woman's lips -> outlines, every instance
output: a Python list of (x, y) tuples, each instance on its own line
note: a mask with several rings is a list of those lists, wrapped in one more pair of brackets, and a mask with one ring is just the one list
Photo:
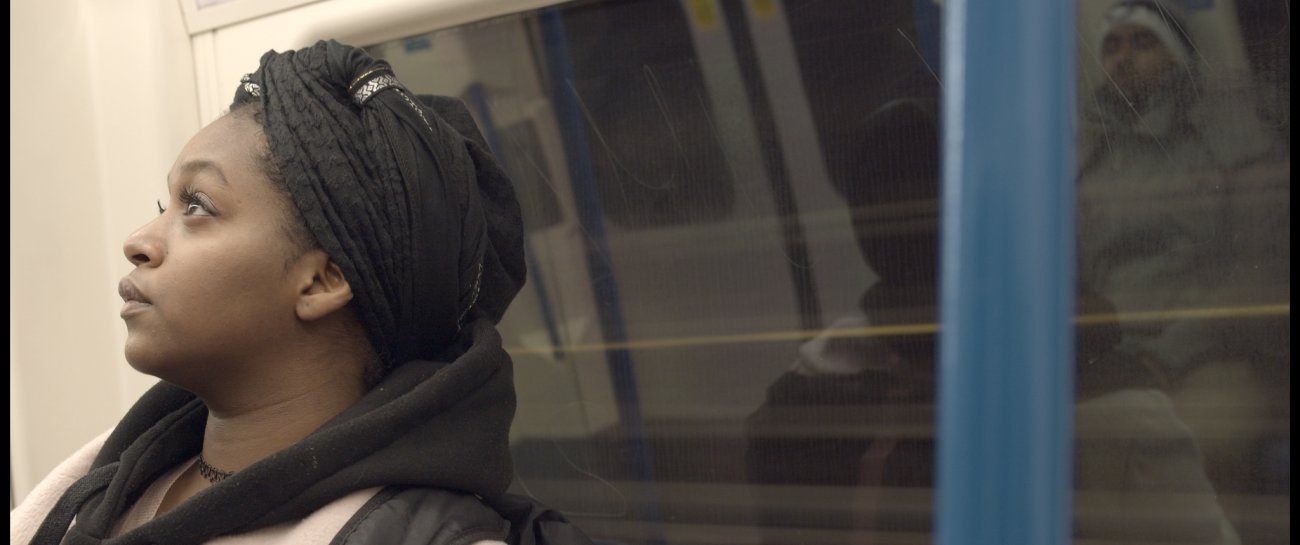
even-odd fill
[(125, 302), (120, 312), (120, 316), (124, 318), (129, 315), (137, 313), (151, 306), (151, 302), (146, 297), (141, 294), (139, 290), (129, 279), (124, 278), (120, 281), (118, 290), (120, 295)]

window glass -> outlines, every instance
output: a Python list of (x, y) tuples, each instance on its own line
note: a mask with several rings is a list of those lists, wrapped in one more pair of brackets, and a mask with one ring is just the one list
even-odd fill
[(1079, 4), (1078, 275), (1081, 287), (1079, 353), (1076, 472), (1076, 536), (1132, 542), (1229, 543), (1284, 543), (1289, 535), (1289, 109), (1289, 31), (1287, 5), (1256, 2), (1082, 0)]
[[(561, 510), (597, 539), (609, 543), (929, 543), (932, 529), (940, 116), (939, 1), (607, 0), (573, 2), (374, 45), (411, 90), (463, 98), (517, 186), (527, 230), (528, 283), (501, 325), (513, 359), (520, 402), (512, 435), (517, 489)], [(1161, 31), (1163, 0), (1155, 17), (1113, 12), (1113, 2), (1079, 0), (1078, 329), (1074, 533), (1080, 543), (1281, 543), (1289, 538), (1289, 39), (1287, 7), (1192, 1), (1178, 4), (1179, 30)]]

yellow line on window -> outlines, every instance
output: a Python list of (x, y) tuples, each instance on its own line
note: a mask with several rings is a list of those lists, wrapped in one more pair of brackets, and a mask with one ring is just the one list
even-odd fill
[[(819, 336), (834, 337), (876, 337), (932, 334), (939, 330), (938, 323), (925, 323), (884, 326), (869, 326), (828, 330), (795, 330), (723, 335), (711, 335), (640, 340), (615, 343), (590, 343), (537, 347), (505, 347), (511, 355), (542, 354), (551, 354), (557, 351), (572, 353), (617, 350), (636, 350), (673, 348), (693, 346), (788, 341), (805, 341)], [(1075, 317), (1075, 323), (1083, 325), (1110, 323), (1153, 321), (1167, 321), (1187, 319), (1237, 318), (1290, 315), (1290, 305), (1284, 304), (1235, 307), (1178, 309), (1174, 310), (1082, 315)]]
[(1152, 311), (1106, 314), (1097, 314), (1083, 315), (1076, 317), (1076, 323), (1083, 324), (1122, 322), (1157, 321), (1187, 319), (1238, 318), (1283, 315), (1289, 315), (1290, 310), (1289, 303), (1284, 304), (1235, 307), (1179, 309), (1164, 311)]

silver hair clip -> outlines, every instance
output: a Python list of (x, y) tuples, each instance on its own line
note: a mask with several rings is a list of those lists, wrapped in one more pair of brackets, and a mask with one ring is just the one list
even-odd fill
[(372, 97), (385, 90), (392, 88), (405, 92), (405, 88), (395, 76), (390, 65), (385, 61), (380, 60), (371, 65), (371, 67), (352, 80), (348, 87), (348, 91), (357, 107), (364, 106)]
[(243, 89), (249, 94), (256, 97), (261, 96), (260, 86), (257, 84), (252, 82), (251, 74), (246, 74), (241, 78), (241, 82), (243, 85)]
[(354, 103), (361, 107), (375, 95), (390, 88), (398, 91), (398, 96), (411, 107), (414, 112), (419, 116), (429, 131), (433, 132), (432, 126), (426, 117), (422, 108), (411, 99), (408, 91), (393, 74), (390, 66), (385, 61), (379, 61), (371, 68), (363, 73), (352, 81), (348, 88)]
[[(352, 100), (359, 106), (363, 106), (374, 95), (384, 90), (395, 87), (400, 88), (401, 84), (392, 74), (387, 72), (386, 66), (381, 69), (372, 70), (359, 78), (352, 86)], [(362, 79), (372, 75), (369, 79)]]

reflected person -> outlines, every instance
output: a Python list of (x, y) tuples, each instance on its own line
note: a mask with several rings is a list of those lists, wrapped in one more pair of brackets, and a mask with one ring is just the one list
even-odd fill
[[(1283, 170), (1262, 168), (1278, 153), (1277, 142), (1260, 124), (1247, 88), (1236, 82), (1247, 78), (1220, 76), (1212, 79), (1180, 13), (1168, 2), (1125, 0), (1106, 11), (1097, 56), (1105, 76), (1081, 105), (1078, 248), (1080, 282), (1110, 300), (1121, 313), (1170, 312), (1274, 302), (1280, 297), (1271, 287), (1287, 284), (1278, 268), (1289, 268), (1288, 249), (1281, 239), (1288, 213), (1268, 204), (1267, 192), (1288, 191), (1289, 159)], [(1152, 368), (1166, 387), (1177, 388), (1185, 378), (1204, 364), (1228, 357), (1277, 348), (1254, 324), (1164, 317), (1123, 322), (1121, 347)]]
[[(857, 247), (879, 278), (860, 299), (861, 314), (842, 318), (820, 336), (800, 346), (794, 366), (769, 387), (766, 401), (746, 422), (746, 469), (755, 494), (759, 527), (831, 527), (851, 533), (854, 544), (879, 543), (889, 533), (928, 535), (932, 528), (931, 508), (934, 479), (935, 328), (937, 276), (938, 123), (937, 100), (924, 97), (891, 101), (869, 116), (861, 125), (853, 142), (859, 162), (852, 177), (838, 176), (834, 183), (850, 208)], [(1136, 541), (1233, 544), (1239, 541), (1220, 509), (1191, 434), (1175, 414), (1156, 374), (1119, 349), (1120, 331), (1112, 321), (1078, 328), (1076, 358), (1076, 425), (1087, 432), (1076, 440), (1075, 487), (1081, 502), (1076, 525), (1077, 537)], [(780, 502), (781, 487), (812, 486), (824, 503), (817, 510), (795, 508)], [(1115, 314), (1106, 299), (1080, 288), (1078, 307), (1081, 314), (1111, 316)]]

